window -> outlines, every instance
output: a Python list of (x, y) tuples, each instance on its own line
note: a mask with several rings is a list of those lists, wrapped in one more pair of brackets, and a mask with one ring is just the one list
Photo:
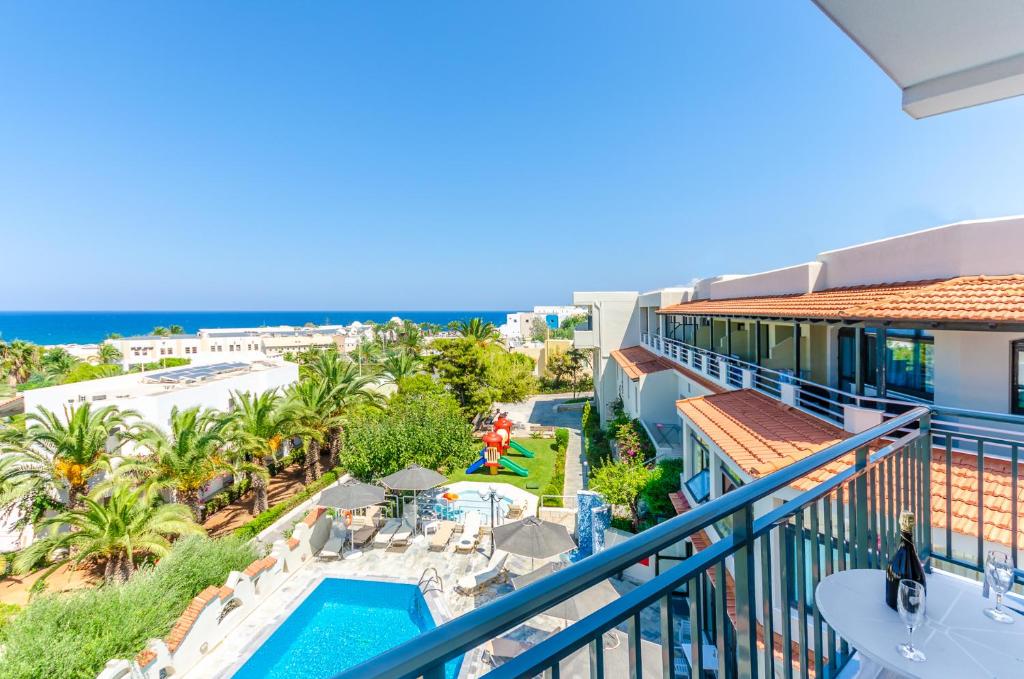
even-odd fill
[(1012, 343), (1011, 362), (1012, 381), (1011, 384), (1011, 412), (1015, 414), (1024, 414), (1024, 340), (1019, 340)]

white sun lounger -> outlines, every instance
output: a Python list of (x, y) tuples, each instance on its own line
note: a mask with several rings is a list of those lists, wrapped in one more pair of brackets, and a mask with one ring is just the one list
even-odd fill
[(462, 532), (456, 546), (456, 550), (460, 552), (468, 552), (474, 549), (478, 541), (481, 524), (481, 519), (479, 513), (475, 512), (470, 512), (465, 519)]
[(391, 537), (388, 547), (395, 546), (407, 545), (414, 531), (407, 521), (402, 520), (399, 527)]
[(344, 550), (344, 546), (347, 535), (347, 529), (335, 522), (331, 527), (331, 531), (328, 539), (318, 554), (318, 558), (322, 560), (340, 558)]
[(392, 537), (402, 527), (403, 521), (397, 518), (393, 518), (388, 520), (378, 532), (374, 539), (374, 546), (386, 547), (390, 545)]
[(502, 550), (495, 550), (486, 568), (476, 573), (459, 578), (456, 588), (459, 593), (466, 595), (471, 595), (500, 578), (504, 574), (506, 561), (508, 557), (508, 553)]

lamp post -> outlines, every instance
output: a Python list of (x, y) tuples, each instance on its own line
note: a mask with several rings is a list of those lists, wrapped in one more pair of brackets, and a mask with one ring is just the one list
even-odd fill
[(490, 502), (490, 519), (491, 535), (492, 537), (490, 555), (493, 557), (495, 549), (494, 540), (494, 530), (496, 518), (495, 513), (495, 502), (498, 497), (497, 489), (491, 484), (488, 488), (488, 499)]

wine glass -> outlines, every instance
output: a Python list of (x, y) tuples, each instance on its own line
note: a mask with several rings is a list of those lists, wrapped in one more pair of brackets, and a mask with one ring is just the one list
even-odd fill
[(1014, 570), (1007, 554), (996, 549), (988, 552), (985, 564), (985, 572), (989, 585), (996, 593), (996, 607), (984, 609), (985, 614), (994, 621), (1005, 624), (1011, 624), (1015, 621), (1012, 616), (1002, 609), (1002, 597), (1010, 588), (1013, 582)]
[(915, 662), (923, 662), (926, 658), (925, 654), (913, 646), (912, 639), (913, 631), (923, 623), (925, 615), (925, 589), (921, 583), (906, 578), (900, 581), (897, 599), (897, 606), (900, 617), (908, 629), (908, 643), (897, 645), (897, 649), (903, 657)]

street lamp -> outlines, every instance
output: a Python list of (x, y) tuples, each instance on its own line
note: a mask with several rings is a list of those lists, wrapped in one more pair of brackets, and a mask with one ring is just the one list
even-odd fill
[(488, 493), (487, 498), (490, 502), (490, 518), (491, 536), (492, 538), (490, 556), (494, 555), (495, 548), (494, 541), (494, 529), (496, 521), (495, 510), (495, 502), (499, 497), (496, 488), (491, 484), (488, 488)]

